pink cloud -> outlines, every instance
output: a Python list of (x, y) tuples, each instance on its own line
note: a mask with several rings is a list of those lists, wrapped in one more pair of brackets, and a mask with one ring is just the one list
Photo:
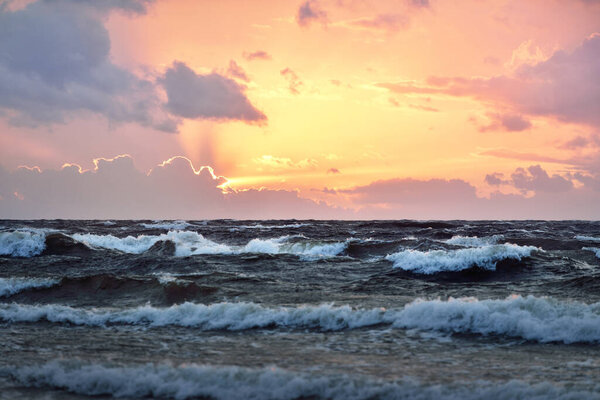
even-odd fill
[(413, 93), (434, 93), (455, 96), (469, 96), (493, 105), (515, 110), (516, 118), (501, 120), (501, 124), (509, 129), (520, 130), (527, 129), (527, 122), (518, 114), (550, 116), (562, 121), (596, 126), (600, 126), (600, 113), (597, 108), (600, 103), (600, 34), (595, 33), (583, 41), (581, 45), (571, 52), (561, 50), (556, 52), (548, 59), (533, 65), (523, 65), (510, 75), (503, 75), (487, 78), (449, 77), (430, 77), (424, 86), (413, 82), (383, 83), (376, 84), (398, 94)]

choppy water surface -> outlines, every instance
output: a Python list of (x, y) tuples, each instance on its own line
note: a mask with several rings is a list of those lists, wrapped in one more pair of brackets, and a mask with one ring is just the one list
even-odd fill
[(492, 399), (533, 398), (600, 399), (600, 223), (571, 221), (474, 222), (454, 221), (74, 221), (0, 221), (0, 398), (79, 399), (97, 396), (101, 398), (330, 399)]

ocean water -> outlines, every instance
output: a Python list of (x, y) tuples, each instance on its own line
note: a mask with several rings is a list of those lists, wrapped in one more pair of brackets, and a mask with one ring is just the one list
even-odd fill
[(65, 399), (111, 398), (238, 399), (600, 399), (600, 223), (575, 221), (232, 221), (47, 221), (0, 221), (0, 398)]

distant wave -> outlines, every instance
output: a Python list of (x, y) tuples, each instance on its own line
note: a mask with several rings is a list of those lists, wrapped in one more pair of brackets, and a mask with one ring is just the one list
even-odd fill
[(469, 247), (476, 247), (485, 246), (493, 244), (497, 244), (503, 237), (502, 235), (496, 235), (488, 237), (466, 236), (456, 235), (449, 239), (445, 240), (445, 243), (458, 246)]
[(572, 388), (564, 388), (547, 383), (528, 384), (517, 380), (499, 384), (490, 382), (458, 383), (451, 385), (425, 385), (410, 379), (384, 381), (360, 376), (296, 373), (275, 367), (257, 368), (187, 364), (179, 367), (167, 365), (109, 366), (98, 364), (79, 364), (56, 361), (41, 365), (3, 368), (3, 374), (12, 377), (22, 386), (59, 389), (82, 395), (136, 398), (173, 398), (177, 399), (208, 398), (219, 400), (272, 399), (288, 400), (306, 398), (339, 400), (394, 399), (449, 400), (453, 399), (476, 400), (504, 398), (567, 399), (600, 399), (598, 392), (576, 390)]
[(0, 278), (0, 297), (8, 297), (23, 291), (32, 289), (45, 288), (51, 287), (58, 284), (61, 280), (57, 279), (33, 278), (18, 278)]
[(25, 257), (30, 257), (41, 254), (45, 248), (45, 231), (33, 229), (22, 229), (12, 231), (0, 232), (0, 256)]
[(325, 331), (334, 331), (388, 325), (398, 328), (429, 330), (454, 333), (469, 333), (485, 335), (495, 334), (541, 342), (558, 342), (569, 343), (582, 342), (595, 343), (600, 342), (600, 303), (589, 304), (574, 302), (563, 302), (549, 298), (513, 296), (503, 300), (478, 300), (474, 298), (451, 299), (447, 301), (418, 299), (400, 309), (356, 309), (349, 306), (339, 306), (327, 305), (270, 308), (254, 303), (217, 303), (209, 305), (186, 303), (165, 308), (145, 306), (120, 310), (110, 309), (87, 309), (58, 305), (0, 304), (0, 319), (7, 322), (30, 322), (45, 321), (78, 325), (103, 326), (114, 324), (143, 325), (152, 327), (172, 325), (207, 330), (230, 330), (235, 331), (260, 328), (315, 329)]
[(507, 244), (490, 244), (477, 247), (453, 250), (432, 250), (428, 251), (406, 250), (387, 255), (385, 258), (393, 263), (394, 268), (399, 268), (408, 271), (424, 274), (432, 274), (443, 272), (461, 271), (475, 266), (489, 270), (495, 270), (496, 265), (499, 261), (507, 259), (520, 260), (525, 257), (529, 257), (533, 251), (540, 250), (532, 246), (520, 246), (513, 244), (505, 243)]
[(600, 258), (600, 248), (596, 247), (583, 247), (582, 250), (584, 250), (591, 251), (595, 253), (596, 257)]
[(164, 229), (173, 230), (181, 230), (193, 225), (183, 220), (167, 221), (158, 221), (158, 220), (151, 223), (141, 223), (140, 225), (146, 228)]
[(582, 235), (578, 235), (574, 237), (576, 238), (575, 239), (582, 241), (595, 242), (600, 242), (600, 237), (595, 237)]

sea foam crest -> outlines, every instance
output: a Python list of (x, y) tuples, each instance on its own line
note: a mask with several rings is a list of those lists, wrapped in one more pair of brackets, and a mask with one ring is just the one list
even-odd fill
[(197, 328), (203, 330), (242, 330), (271, 327), (292, 328), (309, 328), (327, 331), (337, 331), (393, 322), (394, 312), (390, 313), (383, 309), (353, 309), (349, 306), (335, 306), (327, 304), (312, 306), (267, 308), (258, 304), (245, 302), (235, 303), (224, 302), (206, 305), (187, 302), (166, 308), (158, 308), (147, 305), (123, 310), (101, 309), (87, 309), (51, 304), (42, 305), (4, 304), (0, 305), (0, 319), (9, 322), (35, 322), (45, 320), (56, 323), (68, 323), (76, 325), (103, 326), (110, 324), (148, 325), (153, 327), (170, 325)]
[(488, 237), (467, 236), (455, 235), (451, 239), (445, 240), (445, 243), (457, 246), (470, 247), (477, 247), (489, 245), (493, 244), (497, 244), (503, 237), (502, 235), (495, 235)]
[(0, 278), (0, 297), (8, 297), (23, 291), (31, 289), (44, 288), (52, 287), (61, 281), (58, 279), (34, 278)]
[(30, 257), (41, 254), (45, 248), (45, 239), (46, 235), (44, 231), (32, 229), (24, 229), (18, 230), (0, 232), (0, 256), (25, 257)]
[(99, 364), (78, 365), (73, 363), (53, 361), (47, 364), (21, 367), (4, 368), (4, 373), (26, 387), (55, 388), (86, 396), (110, 396), (118, 398), (173, 398), (177, 399), (204, 398), (222, 400), (289, 400), (303, 398), (346, 400), (380, 399), (385, 400), (415, 399), (428, 400), (480, 400), (493, 398), (548, 399), (600, 399), (598, 392), (560, 388), (549, 383), (529, 384), (517, 381), (498, 384), (488, 382), (462, 383), (451, 385), (425, 385), (409, 379), (385, 381), (360, 376), (321, 374), (296, 373), (275, 367), (261, 368), (248, 368), (233, 366), (217, 366), (190, 364), (178, 366), (148, 364), (136, 366), (107, 366)]
[(446, 301), (418, 299), (398, 309), (373, 308), (369, 309), (358, 309), (347, 306), (323, 305), (269, 308), (255, 303), (217, 303), (209, 305), (186, 303), (165, 308), (146, 306), (124, 309), (88, 309), (49, 304), (45, 305), (0, 304), (0, 320), (7, 322), (30, 322), (45, 321), (78, 325), (101, 326), (117, 324), (151, 326), (179, 326), (207, 330), (230, 330), (234, 331), (263, 328), (306, 329), (316, 329), (324, 331), (336, 331), (385, 325), (394, 327), (455, 333), (494, 334), (542, 342), (557, 342), (570, 343), (581, 342), (600, 343), (600, 303), (563, 302), (550, 298), (512, 296), (502, 300), (478, 300), (474, 298), (450, 299)]
[(576, 240), (592, 242), (600, 242), (600, 237), (595, 237), (582, 235), (578, 235), (574, 237)]
[(489, 270), (495, 270), (497, 262), (502, 260), (509, 259), (520, 260), (524, 257), (530, 256), (533, 251), (540, 250), (532, 246), (520, 246), (513, 244), (507, 243), (503, 244), (485, 245), (477, 247), (453, 250), (432, 250), (428, 251), (406, 250), (387, 255), (385, 258), (393, 263), (394, 268), (400, 268), (407, 271), (424, 274), (433, 274), (441, 272), (451, 272), (464, 270), (475, 266)]
[(176, 244), (176, 255), (181, 256), (186, 256), (194, 254), (212, 254), (231, 253), (232, 249), (228, 246), (214, 242), (203, 237), (202, 235), (192, 231), (169, 231), (168, 233), (159, 235), (149, 235), (129, 236), (121, 238), (110, 235), (84, 234), (72, 234), (72, 238), (93, 248), (101, 248), (120, 251), (132, 254), (140, 254), (146, 251), (157, 242), (169, 240)]
[(170, 231), (165, 234), (157, 235), (143, 235), (121, 238), (110, 235), (82, 234), (73, 234), (72, 238), (91, 247), (115, 250), (133, 254), (140, 254), (146, 251), (158, 241), (170, 240), (176, 244), (175, 256), (185, 256), (205, 254), (229, 254), (252, 253), (275, 254), (291, 254), (310, 259), (336, 256), (346, 248), (348, 242), (322, 243), (306, 241), (290, 243), (291, 236), (283, 236), (279, 238), (265, 239), (253, 239), (243, 246), (235, 246), (217, 243), (205, 238), (201, 234), (191, 231)]
[(146, 228), (162, 229), (175, 230), (181, 230), (193, 225), (183, 220), (165, 221), (157, 220), (150, 223), (141, 223), (140, 225)]
[(436, 300), (417, 300), (407, 305), (394, 322), (395, 327), (425, 330), (432, 330), (459, 333), (473, 333), (485, 335), (496, 334), (542, 342), (562, 342), (566, 343), (585, 342), (600, 343), (600, 303), (587, 304), (576, 302), (563, 302), (550, 298), (512, 296), (502, 300), (478, 300), (474, 298), (448, 299), (448, 301)]
[(600, 258), (600, 248), (596, 247), (583, 247), (582, 250), (591, 251), (595, 253), (596, 257)]

